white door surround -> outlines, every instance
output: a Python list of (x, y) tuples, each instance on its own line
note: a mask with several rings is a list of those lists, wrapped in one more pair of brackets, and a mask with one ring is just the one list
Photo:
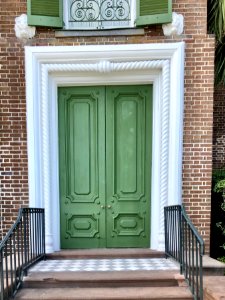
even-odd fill
[(58, 158), (58, 121), (57, 86), (123, 85), (136, 84), (153, 84), (153, 145), (152, 154), (151, 231), (151, 248), (160, 250), (164, 249), (164, 227), (163, 206), (181, 203), (182, 150), (183, 116), (183, 106), (184, 54), (184, 42), (179, 43), (116, 45), (40, 47), (26, 47), (25, 53), (26, 69), (27, 128), (28, 140), (29, 194), (29, 207), (45, 207), (46, 233), (46, 252), (52, 252), (60, 249), (59, 193)]

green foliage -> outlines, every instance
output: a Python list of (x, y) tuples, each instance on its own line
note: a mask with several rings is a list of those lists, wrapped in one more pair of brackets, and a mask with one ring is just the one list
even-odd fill
[[(213, 172), (213, 191), (217, 193), (222, 193), (223, 200), (224, 200), (221, 205), (222, 210), (224, 210), (225, 212), (225, 174), (224, 170), (218, 170)], [(224, 234), (225, 236), (225, 231)]]
[(208, 29), (210, 33), (214, 33), (216, 37), (217, 42), (216, 46), (215, 59), (215, 84), (221, 84), (221, 83), (225, 85), (225, 57), (224, 53), (225, 49), (225, 0), (208, 0)]
[(221, 179), (223, 180), (220, 180), (216, 183), (214, 187), (214, 191), (218, 193), (222, 193), (223, 198), (225, 198), (225, 179)]
[(221, 83), (221, 84), (225, 85), (225, 54), (224, 56), (225, 50), (225, 35), (222, 39), (222, 41), (217, 43), (215, 54), (215, 84), (217, 85)]
[(225, 263), (225, 256), (217, 258), (217, 260), (222, 262)]
[(208, 0), (208, 25), (209, 31), (215, 34), (217, 40), (221, 42), (222, 42), (222, 39), (225, 33), (225, 0)]
[(222, 222), (218, 222), (217, 224), (216, 222), (216, 226), (221, 229), (223, 235), (225, 235), (225, 224), (224, 226)]
[[(212, 188), (214, 192), (218, 193), (222, 193), (223, 200), (224, 200), (221, 205), (222, 210), (224, 210), (225, 212), (225, 170), (215, 170), (213, 171), (212, 182)], [(225, 231), (224, 234), (225, 236)], [(219, 224), (218, 222), (217, 224)], [(217, 227), (219, 227), (218, 225)]]
[[(221, 208), (224, 212), (225, 210), (225, 170), (217, 170), (213, 172), (213, 181), (212, 179), (213, 184), (213, 188), (214, 192), (218, 193), (222, 193), (223, 201), (221, 205)], [(225, 225), (221, 222), (217, 222), (216, 225), (221, 231), (223, 236), (225, 236)], [(221, 247), (225, 250), (225, 242)]]
[(215, 185), (220, 181), (225, 179), (225, 170), (223, 169), (215, 169), (214, 171), (213, 169), (212, 176), (212, 189), (214, 190)]

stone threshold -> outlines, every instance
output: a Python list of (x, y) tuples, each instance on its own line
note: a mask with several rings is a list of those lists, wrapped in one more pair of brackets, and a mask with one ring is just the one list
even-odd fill
[(211, 276), (221, 276), (225, 275), (225, 263), (223, 263), (217, 260), (212, 258), (207, 255), (204, 255), (203, 258), (203, 275), (206, 276), (210, 275)]

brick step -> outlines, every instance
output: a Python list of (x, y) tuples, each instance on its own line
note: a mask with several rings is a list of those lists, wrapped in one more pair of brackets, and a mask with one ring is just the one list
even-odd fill
[(165, 287), (178, 286), (178, 281), (181, 282), (185, 279), (174, 271), (131, 271), (113, 272), (109, 272), (51, 272), (35, 273), (31, 273), (26, 277), (24, 278), (23, 285), (24, 288), (59, 288), (82, 287), (125, 287), (123, 286), (132, 287)]
[(142, 257), (149, 258), (165, 258), (165, 253), (161, 251), (159, 251), (148, 249), (142, 249), (132, 248), (120, 249), (116, 248), (118, 249), (96, 249), (74, 250), (64, 250), (48, 254), (47, 255), (47, 259), (52, 259), (56, 260), (59, 259), (89, 259), (96, 258), (94, 259), (103, 258), (144, 258)]
[(59, 288), (37, 289), (23, 289), (19, 291), (15, 298), (15, 299), (26, 300), (75, 300), (79, 299), (88, 300), (97, 300), (118, 299), (122, 300), (129, 299), (129, 300), (136, 299), (145, 299), (166, 300), (170, 299), (177, 300), (189, 300), (193, 298), (190, 292), (187, 287), (160, 287), (162, 288), (154, 287), (126, 287), (108, 288)]

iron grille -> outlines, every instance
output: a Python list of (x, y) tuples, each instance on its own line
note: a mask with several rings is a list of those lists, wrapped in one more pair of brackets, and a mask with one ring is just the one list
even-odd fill
[(123, 28), (130, 27), (131, 15), (131, 0), (69, 0), (69, 16), (68, 20), (70, 29), (98, 29)]

